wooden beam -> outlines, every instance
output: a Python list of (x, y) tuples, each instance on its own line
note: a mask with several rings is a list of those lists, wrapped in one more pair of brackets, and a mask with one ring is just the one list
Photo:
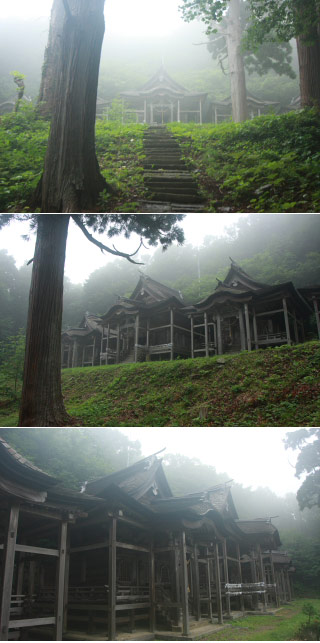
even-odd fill
[(1, 595), (0, 630), (0, 640), (8, 640), (8, 632), (10, 616), (10, 608), (12, 589), (13, 577), (14, 569), (15, 549), (19, 517), (19, 505), (13, 505), (10, 509), (7, 530), (5, 537), (4, 557), (2, 579)]
[(55, 625), (56, 621), (56, 617), (41, 617), (43, 618), (26, 619), (10, 620), (9, 624), (9, 628), (20, 628), (37, 626), (44, 625)]
[(112, 641), (116, 640), (116, 542), (117, 520), (114, 516), (110, 522), (109, 533), (109, 570), (108, 574), (109, 596), (109, 606), (108, 625), (108, 638)]
[(184, 529), (181, 533), (180, 549), (181, 563), (181, 588), (182, 610), (182, 618), (183, 624), (182, 633), (185, 637), (189, 635), (189, 619), (188, 596), (188, 574), (187, 569), (186, 546), (186, 538)]
[(70, 553), (74, 553), (99, 549), (108, 547), (110, 541), (106, 540), (105, 541), (98, 543), (76, 547), (74, 547), (70, 549)]
[(48, 549), (46, 548), (29, 546), (21, 544), (16, 544), (15, 550), (16, 552), (20, 552), (38, 554), (42, 555), (59, 557), (59, 550), (53, 549)]
[(123, 548), (121, 549), (126, 549), (134, 551), (144, 552), (146, 553), (150, 553), (150, 548), (145, 547), (141, 546), (138, 546), (118, 541), (116, 543), (116, 547)]
[(60, 529), (60, 540), (59, 555), (57, 576), (56, 597), (56, 615), (55, 634), (56, 636), (55, 640), (62, 641), (64, 613), (64, 599), (65, 579), (67, 547), (67, 539), (68, 525), (67, 521), (62, 521)]
[(222, 601), (221, 586), (220, 571), (219, 554), (218, 543), (215, 543), (214, 547), (215, 569), (216, 592), (217, 607), (218, 619), (218, 623), (223, 625), (223, 618)]

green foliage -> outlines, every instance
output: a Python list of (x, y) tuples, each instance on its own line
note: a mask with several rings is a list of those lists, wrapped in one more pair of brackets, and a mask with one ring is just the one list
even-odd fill
[(9, 401), (15, 400), (20, 396), (22, 385), (25, 345), (25, 336), (23, 331), (20, 331), (19, 335), (8, 337), (4, 341), (0, 342), (0, 401), (7, 403)]
[(296, 476), (299, 477), (303, 474), (307, 474), (305, 479), (298, 491), (297, 496), (301, 509), (307, 507), (320, 506), (320, 429), (305, 429), (292, 433), (287, 434), (286, 439), (286, 448), (300, 448), (300, 452), (296, 464)]
[(254, 44), (263, 42), (267, 39), (273, 38), (282, 41), (289, 41), (292, 37), (302, 36), (310, 43), (316, 34), (320, 4), (319, 0), (275, 0), (248, 0), (249, 4), (252, 23), (248, 31), (248, 41)]
[(252, 211), (267, 212), (318, 212), (320, 208), (320, 121), (316, 110), (306, 110), (297, 113), (291, 112), (279, 116), (271, 115), (260, 116), (244, 123), (227, 123), (199, 126), (192, 124), (170, 124), (169, 128), (181, 141), (186, 159), (196, 167), (200, 184), (209, 202), (208, 211), (233, 211), (248, 212)]
[(320, 641), (320, 610), (317, 610), (314, 604), (310, 602), (304, 602), (302, 609), (302, 613), (308, 616), (308, 621), (300, 626), (297, 630), (294, 637), (298, 640), (307, 640), (311, 641), (313, 640)]
[(320, 546), (317, 532), (313, 535), (306, 533), (308, 522), (304, 517), (305, 511), (300, 516), (297, 526), (300, 524), (301, 532), (291, 530), (283, 532), (281, 535), (283, 545), (293, 559), (295, 568), (294, 581), (295, 587), (299, 595), (306, 596), (310, 595), (312, 591), (316, 593), (318, 592), (320, 580)]

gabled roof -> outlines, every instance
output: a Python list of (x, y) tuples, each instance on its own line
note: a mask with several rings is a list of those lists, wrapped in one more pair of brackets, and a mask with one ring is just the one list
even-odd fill
[(157, 511), (173, 513), (183, 512), (187, 509), (197, 516), (204, 516), (211, 511), (218, 512), (222, 517), (236, 519), (238, 518), (231, 494), (230, 487), (224, 484), (213, 487), (201, 492), (186, 495), (181, 497), (161, 499), (153, 498), (152, 505)]
[(103, 330), (101, 317), (91, 313), (86, 312), (80, 323), (79, 327), (75, 328), (71, 328), (66, 330), (62, 332), (62, 336), (69, 337), (85, 337), (95, 332), (102, 334)]
[(223, 282), (219, 283), (216, 289), (216, 292), (220, 287), (226, 286), (232, 288), (243, 290), (250, 290), (255, 291), (269, 286), (268, 284), (262, 283), (255, 280), (250, 277), (235, 261), (230, 258), (231, 262), (231, 265), (227, 275)]
[(59, 480), (44, 472), (27, 459), (21, 455), (2, 438), (0, 436), (0, 472), (1, 478), (14, 482), (19, 485), (28, 487), (30, 489), (41, 490), (43, 491), (57, 484)]
[(102, 497), (111, 485), (115, 485), (131, 497), (142, 502), (147, 501), (147, 496), (151, 498), (158, 496), (163, 498), (173, 496), (162, 467), (162, 460), (157, 457), (157, 452), (137, 462), (130, 466), (93, 481), (86, 484), (86, 491), (90, 494)]
[(181, 293), (177, 290), (167, 286), (151, 278), (146, 275), (141, 275), (137, 284), (133, 292), (130, 297), (130, 300), (141, 301), (147, 296), (155, 301), (162, 301), (167, 299), (171, 297), (176, 297), (178, 300), (183, 301)]
[(129, 91), (121, 92), (121, 96), (128, 97), (148, 96), (149, 95), (158, 94), (162, 95), (166, 93), (178, 97), (194, 97), (207, 96), (207, 93), (203, 92), (191, 92), (171, 78), (162, 64), (161, 66), (154, 75), (136, 91)]
[(279, 546), (281, 543), (278, 531), (276, 527), (272, 524), (270, 519), (257, 519), (253, 520), (236, 520), (236, 524), (241, 531), (247, 536), (250, 536), (254, 539), (258, 538), (259, 541), (263, 536), (266, 541), (274, 542), (276, 546)]

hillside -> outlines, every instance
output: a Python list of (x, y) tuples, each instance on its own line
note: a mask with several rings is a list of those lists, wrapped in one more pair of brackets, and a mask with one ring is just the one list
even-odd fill
[[(85, 426), (318, 426), (320, 422), (320, 347), (318, 340), (293, 347), (286, 346), (219, 357), (108, 366), (71, 369), (63, 371), (62, 380), (66, 406), (69, 413), (77, 418), (76, 423)], [(17, 422), (16, 408), (9, 416), (7, 405), (0, 416), (2, 426), (15, 426)]]

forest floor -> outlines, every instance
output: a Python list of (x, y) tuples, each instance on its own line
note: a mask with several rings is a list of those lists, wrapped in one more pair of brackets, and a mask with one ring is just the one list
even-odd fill
[[(320, 119), (316, 110), (310, 109), (278, 115), (269, 114), (241, 123), (226, 122), (206, 125), (174, 123), (168, 125), (168, 130), (177, 140), (181, 148), (182, 160), (200, 188), (199, 200), (203, 212), (320, 212)], [(96, 125), (96, 151), (101, 171), (107, 182), (113, 189), (113, 194), (104, 190), (96, 207), (96, 212), (147, 212), (146, 205), (150, 195), (144, 180), (145, 166), (148, 156), (144, 147), (144, 137), (148, 126), (140, 124), (127, 124), (99, 119)], [(49, 123), (38, 118), (32, 106), (25, 106), (16, 114), (7, 114), (0, 118), (0, 212), (29, 212), (31, 199), (42, 173), (49, 131)], [(199, 202), (192, 207), (199, 212)]]
[[(106, 366), (66, 369), (62, 373), (62, 384), (66, 408), (80, 426), (283, 426), (320, 426), (320, 345), (319, 340), (303, 344), (227, 355), (217, 357)], [(17, 402), (10, 406), (3, 401), (0, 407), (0, 426), (17, 426)]]
[(309, 619), (302, 611), (303, 606), (306, 602), (313, 605), (316, 610), (320, 611), (320, 599), (298, 599), (276, 611), (273, 615), (258, 615), (248, 616), (234, 621), (224, 629), (204, 639), (205, 640), (234, 641), (273, 641), (298, 640), (296, 636), (298, 628)]

